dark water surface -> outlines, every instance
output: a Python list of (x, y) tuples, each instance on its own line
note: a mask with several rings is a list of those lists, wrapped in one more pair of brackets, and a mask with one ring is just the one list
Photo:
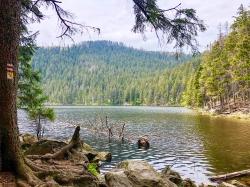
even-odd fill
[[(48, 137), (62, 139), (69, 139), (74, 131), (75, 125), (82, 125), (81, 135), (87, 143), (99, 150), (109, 151), (112, 153), (113, 159), (111, 163), (104, 163), (102, 170), (104, 173), (114, 167), (117, 162), (126, 159), (144, 159), (148, 161), (158, 170), (163, 169), (166, 165), (170, 165), (184, 177), (188, 177), (199, 183), (203, 182), (207, 183), (210, 175), (240, 170), (250, 168), (250, 122), (238, 121), (220, 118), (213, 118), (199, 115), (190, 110), (179, 107), (60, 107), (55, 109), (57, 116), (57, 120), (53, 123), (47, 123), (45, 134)], [(126, 123), (126, 135), (133, 137), (130, 142), (122, 144), (121, 142), (114, 140), (109, 144), (106, 136), (102, 136), (98, 137), (86, 129), (86, 121), (93, 119), (96, 115), (109, 116), (109, 120), (113, 122), (120, 121)], [(28, 123), (24, 111), (19, 111), (19, 127), (21, 132), (30, 132), (34, 133), (34, 126)], [(142, 150), (137, 148), (136, 142), (138, 137), (145, 134), (149, 135), (151, 147), (147, 150)]]

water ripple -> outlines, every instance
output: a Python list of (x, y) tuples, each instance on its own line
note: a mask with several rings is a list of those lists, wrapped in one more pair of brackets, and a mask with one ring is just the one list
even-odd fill
[[(57, 117), (56, 122), (52, 123), (47, 122), (45, 133), (46, 137), (65, 140), (70, 138), (76, 125), (81, 125), (81, 136), (84, 137), (84, 141), (98, 150), (110, 151), (113, 157), (111, 162), (107, 163), (103, 163), (102, 172), (106, 172), (115, 167), (117, 163), (125, 159), (144, 159), (154, 166), (157, 170), (161, 170), (168, 165), (180, 173), (184, 177), (188, 177), (199, 183), (203, 182), (208, 183), (208, 176), (220, 173), (243, 169), (250, 166), (250, 125), (242, 124), (220, 119), (215, 120), (197, 115), (190, 110), (184, 108), (172, 107), (81, 107), (63, 107), (56, 109)], [(126, 125), (125, 133), (132, 137), (131, 141), (123, 144), (121, 142), (114, 140), (110, 144), (105, 134), (98, 137), (95, 134), (91, 133), (86, 125), (86, 120), (95, 117), (96, 114), (108, 115), (110, 121), (123, 121)], [(24, 111), (18, 111), (18, 119), (20, 132), (25, 132), (34, 133), (35, 125), (28, 120)], [(149, 135), (151, 145), (149, 150), (138, 149), (136, 143), (138, 137), (145, 134)]]

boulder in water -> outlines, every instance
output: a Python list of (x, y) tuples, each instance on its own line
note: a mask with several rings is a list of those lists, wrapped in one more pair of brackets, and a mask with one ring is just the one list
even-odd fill
[(110, 162), (112, 160), (112, 156), (110, 152), (98, 152), (94, 159), (94, 163), (96, 160), (97, 162), (100, 161), (105, 161)]
[(143, 160), (126, 160), (118, 164), (118, 169), (116, 169), (112, 170), (105, 175), (105, 179), (108, 186), (113, 187), (126, 187), (124, 186), (133, 187), (177, 187), (177, 186), (166, 178), (162, 178), (162, 177), (150, 164)]
[(138, 144), (138, 148), (142, 148), (147, 149), (150, 147), (149, 141), (147, 137), (140, 137), (137, 143)]

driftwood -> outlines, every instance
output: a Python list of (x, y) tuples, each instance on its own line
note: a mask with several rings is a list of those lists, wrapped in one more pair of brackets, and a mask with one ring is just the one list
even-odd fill
[[(120, 140), (122, 143), (125, 142), (125, 129), (126, 124), (118, 121), (118, 122), (113, 123), (115, 122), (108, 121), (108, 116), (107, 116), (95, 115), (97, 116), (93, 119), (90, 119), (86, 120), (85, 125), (85, 127), (87, 127), (89, 132), (95, 133), (98, 136), (103, 136), (101, 137), (107, 136), (110, 143), (112, 140), (112, 138), (116, 140)], [(129, 141), (127, 138), (126, 140)]]
[(234, 172), (221, 175), (213, 176), (215, 177), (210, 177), (210, 180), (213, 181), (221, 181), (235, 178), (245, 176), (249, 176), (250, 174), (250, 169), (246, 169), (248, 170), (245, 170)]

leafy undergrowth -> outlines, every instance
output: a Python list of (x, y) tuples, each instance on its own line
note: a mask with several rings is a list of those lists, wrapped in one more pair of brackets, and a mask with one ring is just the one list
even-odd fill
[(97, 177), (99, 174), (97, 168), (98, 170), (98, 167), (96, 163), (89, 163), (87, 167), (87, 171), (91, 173), (93, 175)]

